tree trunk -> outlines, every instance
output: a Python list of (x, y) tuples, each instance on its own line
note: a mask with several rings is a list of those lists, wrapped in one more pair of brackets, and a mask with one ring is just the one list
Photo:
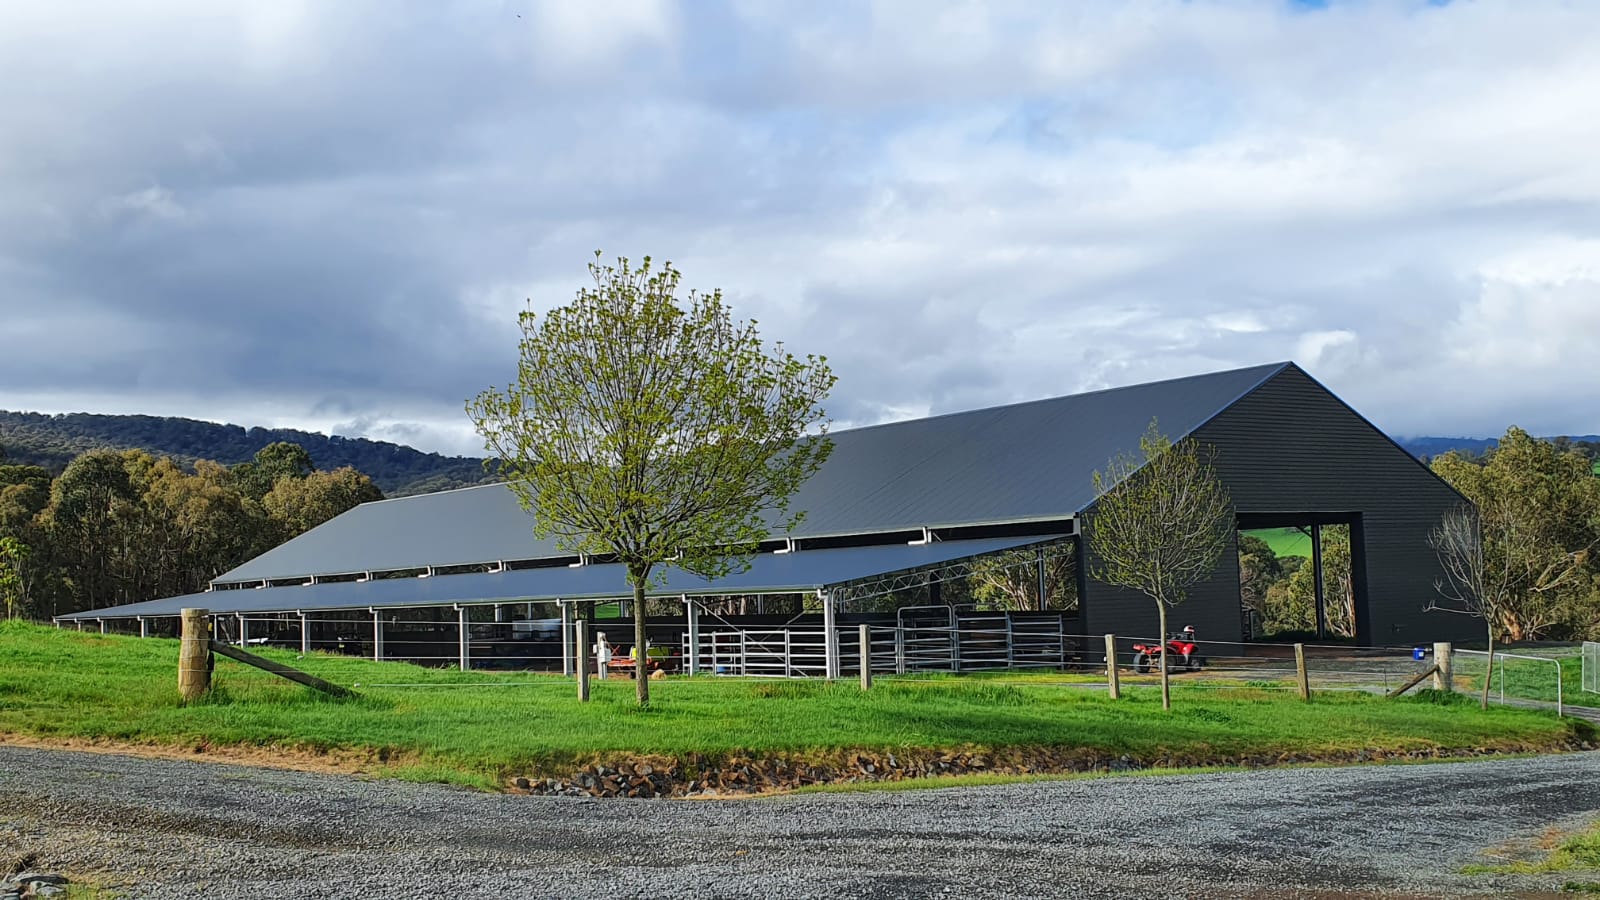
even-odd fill
[(1160, 632), (1158, 639), (1161, 648), (1160, 659), (1160, 673), (1162, 704), (1164, 710), (1170, 710), (1169, 658), (1170, 654), (1166, 639), (1167, 629), (1167, 611), (1165, 602), (1157, 600)]
[(647, 649), (646, 604), (645, 592), (648, 569), (631, 573), (631, 579), (633, 583), (633, 598), (635, 625), (634, 647), (635, 651), (635, 674), (637, 701), (641, 707), (649, 705), (649, 686)]
[(1490, 687), (1494, 671), (1494, 657), (1495, 645), (1494, 634), (1495, 630), (1492, 622), (1488, 628), (1488, 660), (1481, 698), (1481, 709), (1488, 710)]

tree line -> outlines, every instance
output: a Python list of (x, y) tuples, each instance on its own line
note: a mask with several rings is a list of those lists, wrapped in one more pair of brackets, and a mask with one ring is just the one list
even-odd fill
[(295, 443), (277, 442), (262, 448), (249, 459), (231, 466), (200, 459), (191, 466), (141, 450), (96, 449), (76, 455), (57, 475), (41, 465), (10, 462), (0, 446), (0, 594), (8, 616), (45, 619), (55, 615), (201, 591), (214, 577), (361, 503), (384, 498), (368, 476), (350, 467), (316, 471), (306, 450)]
[(57, 473), (81, 454), (100, 448), (142, 449), (158, 457), (166, 455), (187, 468), (202, 460), (214, 460), (229, 467), (246, 461), (273, 443), (291, 443), (302, 447), (319, 468), (332, 470), (348, 466), (366, 474), (390, 497), (469, 486), (495, 480), (480, 458), (443, 456), (384, 441), (318, 434), (292, 429), (247, 428), (183, 418), (142, 415), (108, 415), (81, 413), (54, 415), (0, 410), (0, 445), (6, 448), (11, 463), (36, 465)]

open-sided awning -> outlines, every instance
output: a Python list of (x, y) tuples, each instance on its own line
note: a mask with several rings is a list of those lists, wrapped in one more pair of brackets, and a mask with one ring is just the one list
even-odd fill
[[(58, 621), (176, 616), (184, 608), (199, 607), (226, 614), (472, 605), (560, 600), (594, 600), (632, 597), (623, 565), (613, 563), (511, 570), (497, 573), (460, 574), (249, 589), (217, 590), (57, 616)], [(661, 580), (647, 588), (650, 596), (753, 594), (779, 594), (821, 590), (867, 578), (928, 567), (1060, 539), (1060, 534), (941, 542), (819, 549), (756, 555), (747, 570), (711, 581), (668, 565)]]

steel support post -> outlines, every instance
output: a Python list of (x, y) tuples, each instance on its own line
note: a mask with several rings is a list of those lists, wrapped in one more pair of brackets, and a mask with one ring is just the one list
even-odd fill
[(463, 606), (456, 606), (458, 617), (458, 637), (459, 641), (458, 652), (460, 670), (464, 672), (470, 670), (469, 645), (469, 633), (467, 619), (467, 608)]
[(871, 643), (870, 626), (863, 622), (859, 627), (860, 686), (863, 691), (870, 690), (872, 683), (871, 652)]
[(686, 607), (689, 645), (685, 654), (688, 674), (693, 675), (699, 671), (700, 665), (700, 624), (698, 603), (685, 595), (684, 600)]
[(1006, 632), (1006, 653), (1007, 669), (1015, 668), (1014, 645), (1014, 629), (1012, 613), (1008, 610), (1005, 614)]
[(1312, 530), (1316, 633), (1319, 640), (1327, 639), (1327, 622), (1321, 530), (1321, 524), (1313, 524)]
[(239, 646), (243, 647), (247, 645), (248, 631), (248, 623), (243, 613), (238, 613), (236, 617), (238, 624), (238, 642)]
[(582, 641), (581, 629), (575, 629), (571, 607), (567, 601), (557, 600), (561, 618), (562, 670), (564, 676), (571, 676), (575, 673), (574, 660), (574, 651), (577, 643)]
[(141, 616), (138, 619), (139, 629), (141, 638), (148, 638), (148, 624), (145, 618)]
[(310, 638), (309, 621), (308, 617), (304, 612), (300, 612), (299, 615), (301, 626), (301, 654), (304, 655), (310, 653)]
[(1037, 553), (1037, 582), (1039, 599), (1038, 604), (1039, 611), (1044, 611), (1048, 609), (1046, 570), (1046, 549), (1041, 546)]
[(951, 671), (956, 672), (961, 672), (960, 643), (959, 618), (955, 607), (953, 605), (949, 607), (949, 616)]
[(380, 612), (375, 608), (369, 608), (373, 618), (373, 655), (374, 661), (382, 661), (383, 657), (383, 632)]
[(102, 618), (97, 620), (99, 623), (100, 628), (100, 632), (102, 635), (107, 634), (107, 627), (106, 620)]
[(836, 607), (833, 593), (822, 590), (819, 594), (823, 606), (825, 638), (824, 642), (825, 662), (825, 679), (835, 679), (839, 678), (839, 648), (836, 623)]

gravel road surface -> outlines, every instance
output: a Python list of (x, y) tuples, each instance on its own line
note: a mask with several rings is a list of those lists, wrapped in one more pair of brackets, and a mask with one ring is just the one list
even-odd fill
[(1459, 869), (1490, 847), (1530, 848), (1548, 826), (1574, 828), (1600, 815), (1600, 752), (1461, 763), (1100, 779), (975, 788), (705, 801), (610, 801), (477, 794), (450, 788), (245, 767), (0, 746), (0, 848), (37, 855), (36, 868), (99, 874), (131, 897), (462, 897), (751, 897), (1251, 897), (1535, 895), (1560, 888), (1563, 877), (1460, 876)]

